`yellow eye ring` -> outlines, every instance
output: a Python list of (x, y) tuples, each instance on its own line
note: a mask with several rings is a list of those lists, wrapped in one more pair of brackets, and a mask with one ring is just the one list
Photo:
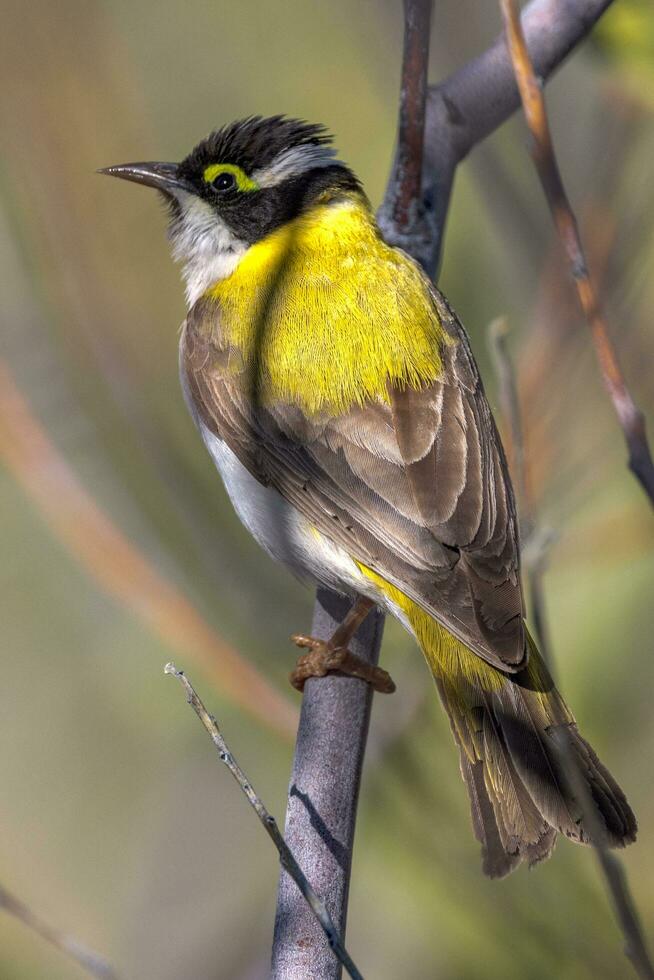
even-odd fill
[(219, 163), (207, 166), (203, 173), (203, 180), (208, 184), (214, 184), (219, 176), (223, 175), (229, 175), (234, 178), (235, 185), (238, 190), (242, 192), (250, 192), (258, 190), (259, 186), (239, 167), (233, 164)]

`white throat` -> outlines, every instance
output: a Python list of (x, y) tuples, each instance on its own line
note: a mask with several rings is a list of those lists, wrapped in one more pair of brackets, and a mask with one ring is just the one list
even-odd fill
[(220, 218), (211, 206), (200, 198), (180, 190), (176, 194), (181, 213), (174, 219), (169, 232), (174, 260), (182, 263), (182, 274), (185, 282), (187, 304), (190, 309), (211, 285), (232, 273), (249, 246), (246, 242), (238, 238)]

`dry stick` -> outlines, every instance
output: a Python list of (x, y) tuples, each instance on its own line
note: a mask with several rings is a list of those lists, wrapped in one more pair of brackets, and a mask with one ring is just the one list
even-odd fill
[(104, 959), (84, 945), (72, 936), (49, 925), (36, 916), (30, 908), (0, 885), (0, 907), (18, 919), (44, 939), (73, 959), (92, 976), (107, 980), (116, 980), (117, 976), (113, 969)]
[(505, 423), (504, 428), (510, 435), (512, 471), (517, 492), (523, 550), (523, 564), (526, 576), (535, 635), (541, 654), (550, 667), (552, 666), (551, 649), (547, 624), (542, 578), (549, 548), (555, 538), (551, 531), (545, 532), (537, 528), (531, 494), (527, 479), (523, 429), (514, 367), (507, 347), (508, 321), (503, 317), (495, 320), (489, 325), (489, 342), (497, 378), (501, 413)]
[(362, 976), (351, 959), (333, 922), (323, 901), (312, 888), (281, 833), (274, 818), (267, 809), (233, 756), (214, 717), (210, 715), (191, 683), (183, 672), (171, 662), (164, 667), (165, 673), (175, 676), (185, 689), (187, 700), (197, 715), (218, 750), (219, 758), (226, 766), (238, 784), (277, 849), (282, 865), (294, 881), (302, 896), (324, 932), (330, 947), (339, 961), (347, 970), (353, 980), (363, 980)]
[(567, 780), (574, 795), (581, 804), (585, 823), (599, 864), (608, 886), (625, 943), (624, 952), (631, 961), (638, 976), (644, 980), (654, 980), (654, 968), (643, 937), (642, 930), (623, 866), (615, 855), (608, 848), (605, 829), (579, 765), (575, 763), (574, 750), (565, 725), (551, 727), (550, 735), (561, 750)]
[[(317, 891), (322, 894), (341, 935), (345, 935), (352, 854), (360, 782), (372, 701), (371, 686), (355, 678), (334, 675), (306, 681), (288, 798), (285, 836)], [(405, 36), (397, 155), (387, 197), (379, 217), (386, 238), (422, 260), (431, 231), (420, 200), (429, 30), (431, 0), (405, 0)], [(271, 980), (338, 980), (342, 971), (287, 874), (281, 872), (273, 943)], [(329, 639), (349, 610), (350, 602), (327, 589), (318, 590), (311, 632), (315, 638)], [(384, 618), (377, 610), (368, 616), (350, 646), (352, 652), (373, 665), (378, 661)]]
[[(555, 157), (541, 87), (534, 74), (514, 0), (500, 0), (506, 31), (507, 41), (529, 128), (534, 140), (533, 156), (557, 229), (571, 266), (581, 304), (588, 320), (605, 382), (624, 432), (630, 454), (630, 467), (643, 486), (650, 499), (654, 504), (654, 470), (646, 438), (643, 416), (634, 404), (619, 367), (616, 354), (589, 278), (575, 217), (567, 198)], [(590, 837), (614, 905), (625, 942), (625, 953), (632, 962), (638, 975), (645, 980), (652, 980), (654, 973), (623, 868), (617, 858), (609, 853), (604, 829), (567, 736), (563, 734), (561, 744), (569, 782), (583, 809), (590, 833)]]
[[(632, 962), (638, 975), (645, 980), (652, 980), (654, 976), (635, 907), (629, 889), (625, 873), (620, 862), (608, 849), (605, 830), (567, 735), (566, 723), (564, 719), (559, 726), (552, 726), (551, 735), (561, 749), (563, 762), (572, 794), (581, 805), (590, 839), (605, 877), (625, 941), (625, 953)], [(491, 323), (489, 330), (492, 351), (497, 372), (502, 412), (510, 428), (514, 449), (514, 460), (520, 459), (520, 473), (516, 464), (517, 484), (525, 489), (524, 465), (525, 453), (514, 368), (506, 346), (507, 324), (504, 318)], [(527, 575), (529, 580), (533, 615), (541, 652), (551, 666), (551, 657), (541, 580), (542, 566), (528, 567)], [(532, 533), (535, 524), (533, 509), (526, 503)]]
[(630, 467), (654, 506), (654, 467), (647, 439), (644, 416), (635, 403), (625, 381), (606, 321), (601, 311), (596, 291), (590, 279), (576, 219), (565, 190), (554, 151), (541, 85), (535, 74), (523, 33), (515, 0), (500, 0), (505, 25), (507, 42), (528, 126), (533, 139), (532, 154), (553, 218), (560, 239), (568, 259), (580, 302), (590, 329), (605, 386), (611, 398), (628, 447)]
[[(580, 802), (588, 832), (609, 890), (625, 941), (625, 953), (632, 962), (638, 975), (645, 980), (653, 980), (654, 974), (624, 870), (620, 862), (608, 849), (605, 830), (570, 743), (565, 722), (558, 726), (552, 726), (551, 735), (560, 748), (568, 782), (573, 795)], [(491, 323), (489, 330), (491, 346), (497, 374), (502, 412), (510, 429), (516, 464), (517, 484), (522, 490), (532, 534), (535, 526), (534, 514), (525, 492), (525, 481), (524, 467), (525, 453), (514, 367), (506, 346), (507, 320), (502, 318)], [(551, 656), (541, 579), (542, 561), (529, 565), (527, 573), (534, 623), (541, 652), (551, 667)], [(541, 546), (541, 555), (546, 550)]]

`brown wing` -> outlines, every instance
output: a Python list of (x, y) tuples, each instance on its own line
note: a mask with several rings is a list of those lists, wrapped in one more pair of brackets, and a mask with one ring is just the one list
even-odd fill
[(521, 665), (525, 653), (515, 511), (503, 453), (465, 333), (441, 296), (434, 297), (450, 340), (443, 345), (443, 378), (422, 390), (389, 390), (390, 404), (381, 401), (354, 408), (343, 416), (309, 419), (295, 406), (280, 403), (253, 409), (247, 373), (236, 352), (226, 348), (216, 327), (216, 306), (197, 303), (187, 319), (180, 348), (182, 378), (194, 414), (219, 435), (260, 482), (273, 486), (319, 530), (346, 548), (352, 556), (398, 587), (488, 662), (509, 671)]

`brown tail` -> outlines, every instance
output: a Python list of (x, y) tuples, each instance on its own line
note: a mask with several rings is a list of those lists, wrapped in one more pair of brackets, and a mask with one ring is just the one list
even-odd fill
[(551, 855), (558, 832), (579, 843), (589, 843), (591, 839), (581, 804), (571, 788), (571, 765), (575, 765), (585, 781), (609, 846), (624, 846), (634, 840), (638, 825), (622, 791), (577, 729), (576, 723), (556, 688), (532, 641), (529, 665), (518, 674), (508, 675), (471, 668), (472, 653), (462, 645), (459, 657), (460, 670), (453, 670), (452, 658), (444, 672), (439, 657), (425, 651), (460, 750), (461, 771), (470, 795), (474, 833), (482, 845), (483, 871), (491, 877), (503, 877), (525, 859), (530, 866)]

